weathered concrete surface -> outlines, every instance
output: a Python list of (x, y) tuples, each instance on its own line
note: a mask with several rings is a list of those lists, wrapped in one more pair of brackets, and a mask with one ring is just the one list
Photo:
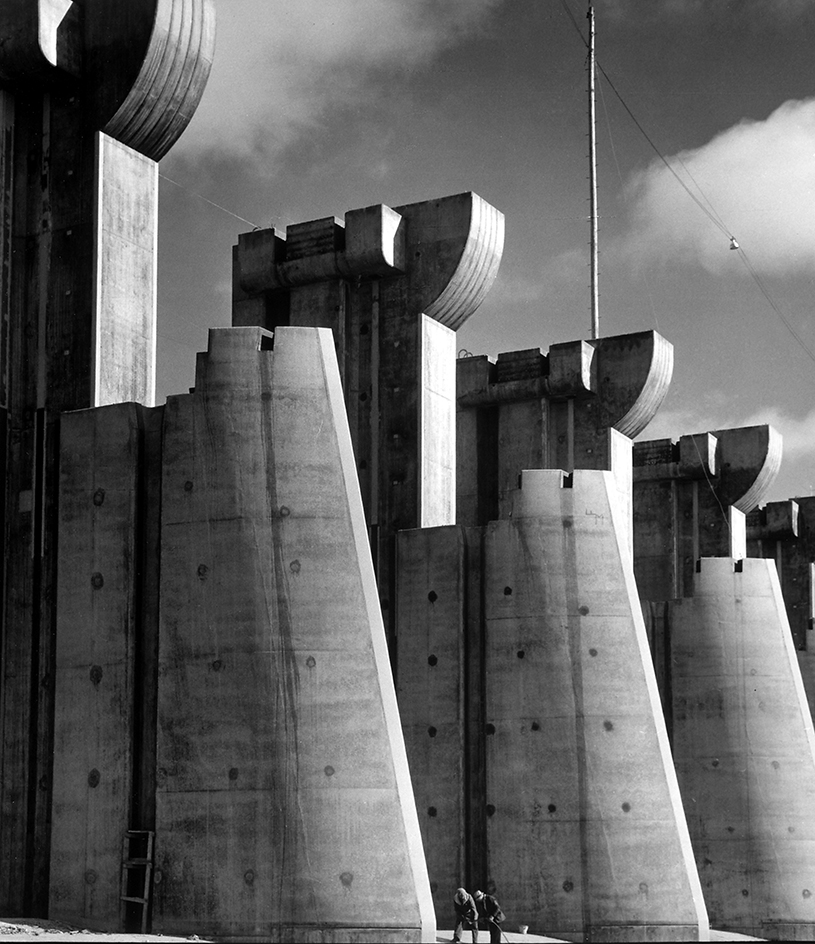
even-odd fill
[(767, 560), (702, 559), (691, 597), (672, 604), (671, 649), (673, 700), (673, 752), (689, 827), (711, 921), (734, 930), (779, 940), (811, 940), (815, 934), (815, 901), (812, 877), (815, 870), (815, 736), (774, 566)]
[(141, 484), (146, 466), (145, 429), (154, 413), (133, 403), (64, 415), (61, 421), (58, 568), (53, 810), (49, 911), (51, 918), (89, 922), (100, 929), (119, 930), (122, 854), (125, 831), (139, 824), (138, 791), (142, 749), (137, 740), (146, 727), (135, 706), (144, 699), (144, 648), (149, 637), (143, 624), (145, 577), (150, 565), (145, 558), (145, 525), (151, 513), (141, 504), (148, 491)]
[(625, 536), (627, 530), (611, 473), (577, 470), (570, 488), (561, 471), (524, 471), (510, 519), (491, 523), (487, 528), (485, 558), (487, 796), (489, 879), (505, 911), (556, 937), (583, 933), (592, 940), (695, 940), (707, 938), (707, 920), (671, 759)]
[(211, 331), (210, 352), (199, 359), (195, 394), (170, 399), (165, 409), (162, 538), (156, 885), (153, 928), (238, 940), (323, 941), (431, 941), (436, 925), (388, 659), (333, 341), (326, 330), (280, 327), (273, 338), (258, 328)]
[(91, 404), (98, 406), (125, 401), (134, 401), (150, 406), (155, 400), (155, 374), (158, 206), (158, 164), (103, 133), (97, 137), (95, 284), (93, 303), (94, 337), (91, 344), (94, 354)]
[(436, 913), (440, 921), (449, 920), (452, 893), (467, 877), (467, 846), (471, 840), (465, 780), (474, 774), (467, 749), (467, 660), (466, 605), (467, 581), (465, 536), (462, 529), (454, 527), (405, 531), (398, 534), (397, 634), (398, 696), (402, 723)]
[(486, 849), (483, 626), (481, 600), (483, 530), (451, 527), (402, 531), (397, 537), (397, 694), (437, 918), (441, 922), (453, 920), (451, 887), (487, 888)]
[(2, 280), (0, 295), (0, 471), (4, 484), (0, 523), (3, 527), (5, 574), (0, 603), (2, 683), (0, 687), (0, 846), (0, 911), (43, 915), (47, 911), (52, 773), (56, 573), (57, 413), (137, 398), (149, 404), (153, 395), (155, 299), (155, 200), (158, 160), (185, 128), (204, 88), (212, 52), (212, 8), (209, 0), (112, 0), (79, 3), (68, 0), (8, 0), (0, 5), (0, 133)]

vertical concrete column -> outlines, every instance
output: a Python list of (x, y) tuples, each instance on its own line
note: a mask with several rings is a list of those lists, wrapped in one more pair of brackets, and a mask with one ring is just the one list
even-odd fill
[(0, 910), (8, 914), (43, 914), (47, 911), (54, 700), (55, 571), (58, 413), (137, 397), (151, 404), (154, 368), (156, 164), (182, 133), (197, 106), (209, 73), (214, 35), (210, 0), (137, 0), (82, 3), (69, 0), (8, 0), (0, 6), (0, 59), (3, 267), (1, 364), (2, 398), (3, 543), (5, 570), (0, 607), (2, 677), (0, 712), (2, 847), (8, 852), (0, 861)]
[(135, 706), (144, 699), (141, 676), (145, 628), (143, 624), (145, 573), (158, 564), (145, 558), (144, 525), (150, 514), (141, 502), (146, 493), (141, 482), (148, 466), (143, 432), (150, 412), (132, 403), (68, 414), (61, 419), (59, 516), (60, 520), (55, 705), (53, 816), (50, 873), (50, 916), (113, 931), (120, 929), (122, 853), (125, 831), (138, 825), (134, 793), (141, 759), (136, 734), (146, 727)]
[(815, 897), (811, 879), (815, 871), (815, 735), (798, 667), (775, 568), (770, 560), (703, 559), (695, 578), (693, 596), (672, 604), (671, 657), (673, 668), (673, 749), (679, 782), (711, 922), (717, 926), (769, 939), (808, 940), (815, 934)]
[(488, 880), (509, 916), (553, 937), (582, 935), (590, 940), (706, 940), (707, 920), (671, 759), (627, 546), (627, 526), (611, 472), (577, 471), (567, 480), (560, 471), (524, 471), (511, 518), (487, 526), (485, 567)]
[(435, 931), (431, 897), (379, 607), (336, 358), (330, 333), (322, 329), (279, 328), (273, 338), (259, 328), (212, 330), (209, 353), (199, 359), (195, 393), (168, 400), (164, 432), (157, 822), (157, 865), (154, 928), (238, 940), (308, 941), (315, 938), (420, 941), (431, 939)]

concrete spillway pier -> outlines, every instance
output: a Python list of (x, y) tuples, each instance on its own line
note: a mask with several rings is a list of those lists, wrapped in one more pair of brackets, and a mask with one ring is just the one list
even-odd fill
[[(437, 912), (444, 915), (449, 880), (463, 867), (478, 868), (487, 889), (498, 895), (504, 909), (556, 937), (598, 940), (705, 940), (709, 928), (671, 759), (627, 546), (627, 525), (611, 472), (577, 470), (572, 478), (553, 470), (524, 472), (508, 518), (479, 529), (437, 529), (400, 534), (399, 689), (409, 753), (432, 874), (442, 879), (435, 891)], [(454, 839), (462, 829), (466, 840), (460, 850)]]
[(671, 605), (671, 633), (673, 748), (680, 786), (711, 922), (734, 930), (778, 940), (811, 940), (815, 931), (815, 816), (815, 736), (774, 564), (768, 560), (701, 559), (692, 596)]
[[(211, 331), (209, 352), (199, 358), (195, 391), (150, 412), (147, 422), (161, 421), (160, 451), (141, 446), (139, 408), (128, 404), (66, 416), (62, 447), (62, 538), (59, 559), (64, 601), (60, 624), (54, 846), (51, 861), (52, 911), (63, 919), (117, 922), (122, 839), (143, 777), (154, 771), (153, 824), (156, 840), (153, 928), (244, 941), (432, 941), (435, 924), (333, 343), (325, 329), (279, 328), (274, 338), (258, 327)], [(158, 639), (152, 675), (141, 684), (157, 700), (153, 734), (135, 719), (135, 680), (150, 663), (143, 640)], [(108, 431), (94, 468), (78, 460), (83, 450)], [(132, 619), (159, 621), (138, 627), (141, 648), (135, 643)], [(157, 568), (157, 546), (161, 563), (158, 585), (142, 578)], [(137, 537), (146, 525), (153, 540)]]

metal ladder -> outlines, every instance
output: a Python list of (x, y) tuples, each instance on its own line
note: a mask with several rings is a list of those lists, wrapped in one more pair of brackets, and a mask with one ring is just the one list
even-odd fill
[(125, 834), (123, 846), (122, 873), (121, 920), (123, 930), (129, 930), (126, 926), (132, 910), (127, 905), (136, 905), (141, 908), (140, 925), (140, 933), (147, 933), (150, 916), (150, 909), (152, 885), (153, 859), (155, 832), (147, 830), (128, 830)]

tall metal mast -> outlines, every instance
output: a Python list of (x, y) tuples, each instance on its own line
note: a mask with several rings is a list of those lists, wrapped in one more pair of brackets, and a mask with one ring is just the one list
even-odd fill
[(595, 17), (593, 5), (590, 0), (587, 17), (589, 21), (589, 60), (588, 64), (589, 80), (588, 90), (589, 100), (590, 181), (591, 266), (591, 339), (599, 338), (599, 298), (598, 277), (599, 265), (598, 232), (597, 179), (596, 138), (595, 81)]

